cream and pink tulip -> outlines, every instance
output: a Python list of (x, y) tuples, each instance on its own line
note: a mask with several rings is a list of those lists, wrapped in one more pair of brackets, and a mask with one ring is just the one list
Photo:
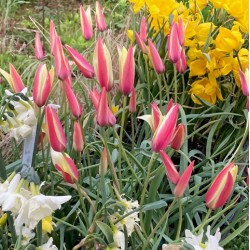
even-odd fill
[(182, 73), (184, 73), (186, 71), (187, 67), (186, 59), (185, 50), (186, 49), (182, 48), (180, 54), (180, 56), (177, 62), (176, 63), (176, 68), (177, 72)]
[(90, 63), (79, 53), (71, 47), (69, 45), (65, 45), (66, 48), (71, 57), (74, 61), (78, 68), (81, 72), (86, 78), (92, 78), (94, 75), (94, 69)]
[(107, 91), (111, 90), (113, 86), (113, 77), (112, 62), (110, 54), (105, 44), (102, 39), (102, 38), (99, 37), (95, 47), (93, 58), (93, 63), (95, 74), (99, 83), (102, 88), (105, 87)]
[(54, 56), (55, 52), (55, 41), (56, 43), (57, 32), (56, 32), (54, 23), (51, 19), (50, 24), (50, 44), (51, 52)]
[(148, 53), (148, 49), (145, 43), (141, 38), (139, 34), (136, 32), (135, 31), (135, 35), (136, 41), (138, 46), (142, 52), (142, 53), (146, 54)]
[(126, 96), (127, 95), (129, 95), (134, 88), (135, 68), (134, 54), (134, 50), (132, 45), (131, 44), (128, 50), (124, 47), (120, 50), (121, 49), (118, 50), (119, 54), (119, 88), (122, 94)]
[(181, 198), (183, 195), (189, 183), (189, 179), (190, 180), (194, 165), (194, 161), (192, 161), (189, 165), (184, 171), (182, 175), (180, 177), (174, 190), (174, 195), (179, 198)]
[(216, 209), (224, 205), (229, 197), (233, 190), (234, 184), (237, 174), (238, 170), (238, 166), (233, 163), (235, 162), (231, 162), (223, 168), (215, 178), (208, 190), (205, 197), (206, 206), (212, 209)]
[(147, 25), (145, 16), (143, 16), (141, 20), (140, 26), (140, 30), (139, 35), (143, 42), (146, 42), (147, 40)]
[(103, 12), (102, 8), (99, 2), (97, 0), (95, 5), (96, 13), (95, 17), (96, 21), (96, 26), (99, 31), (103, 31), (107, 29), (107, 28)]
[(9, 64), (10, 74), (9, 74), (6, 72), (9, 77), (9, 81), (8, 82), (10, 83), (12, 90), (16, 93), (18, 93), (22, 91), (25, 87), (25, 86), (20, 76), (15, 68), (12, 64)]
[(163, 73), (165, 71), (165, 67), (163, 62), (159, 54), (159, 53), (154, 44), (151, 40), (152, 39), (148, 39), (148, 46), (149, 56), (150, 58), (155, 71), (157, 72), (155, 73)]
[(90, 40), (92, 38), (93, 34), (92, 22), (91, 15), (91, 10), (90, 5), (87, 6), (87, 10), (85, 11), (82, 5), (80, 5), (80, 20), (81, 24), (82, 34), (85, 40)]
[(176, 150), (179, 150), (182, 146), (185, 140), (186, 132), (186, 131), (185, 127), (183, 123), (181, 123), (176, 126), (174, 134), (172, 140), (170, 144), (170, 147)]
[(51, 106), (47, 106), (45, 109), (45, 116), (47, 129), (49, 137), (50, 144), (54, 151), (61, 152), (65, 150), (66, 146), (66, 137), (64, 132), (63, 127), (57, 114), (55, 108), (54, 110)]
[(72, 184), (79, 180), (79, 173), (77, 168), (74, 162), (70, 156), (66, 153), (57, 152), (53, 150), (53, 148), (50, 149), (51, 157), (52, 161), (55, 167), (61, 174), (66, 182)]
[(38, 68), (35, 75), (34, 79), (33, 92), (33, 99), (35, 104), (39, 107), (40, 107), (44, 106), (47, 100), (51, 90), (52, 85), (51, 80), (50, 73), (47, 69), (46, 65), (45, 64), (41, 64)]
[(36, 59), (41, 60), (44, 58), (44, 55), (41, 41), (40, 36), (38, 32), (36, 32), (35, 37), (35, 55)]
[(176, 63), (179, 60), (181, 51), (181, 45), (179, 41), (178, 34), (178, 27), (177, 23), (173, 22), (170, 28), (170, 31), (168, 37), (167, 45), (168, 51), (168, 55), (169, 59), (172, 63)]

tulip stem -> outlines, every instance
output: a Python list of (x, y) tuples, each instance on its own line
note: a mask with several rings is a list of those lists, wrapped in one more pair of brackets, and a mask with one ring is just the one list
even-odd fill
[(145, 197), (147, 186), (148, 186), (151, 173), (151, 171), (155, 158), (156, 153), (154, 151), (151, 157), (150, 161), (148, 165), (147, 174), (143, 188), (141, 196), (140, 205), (140, 220), (141, 226), (143, 231), (145, 232), (145, 228), (143, 218), (142, 212), (142, 208), (144, 204)]
[(212, 211), (212, 210), (213, 209), (209, 208), (206, 215), (203, 220), (201, 224), (195, 229), (195, 231), (199, 230), (198, 233), (199, 236), (201, 234), (203, 229), (206, 224), (209, 217)]
[(135, 135), (134, 120), (134, 113), (131, 113), (131, 121), (132, 135), (132, 155), (136, 154), (135, 153)]
[(182, 224), (182, 217), (183, 213), (182, 208), (182, 203), (180, 198), (178, 198), (179, 212), (179, 216), (178, 227), (176, 236), (176, 240), (178, 240), (180, 237), (181, 228)]
[(165, 78), (164, 74), (162, 74), (162, 76), (166, 90), (167, 101), (169, 102), (170, 97), (169, 96), (169, 90), (168, 85)]
[(160, 109), (162, 106), (162, 102), (163, 102), (162, 98), (162, 94), (161, 81), (159, 74), (156, 73), (158, 86), (159, 90), (159, 92), (160, 98), (159, 96), (160, 102)]
[(167, 222), (165, 221), (169, 219), (168, 218), (177, 200), (177, 198), (175, 198), (170, 205), (165, 213), (157, 224), (154, 228), (151, 233), (147, 238), (147, 240), (144, 244), (142, 250), (146, 250), (148, 245), (150, 241), (153, 237), (155, 233), (156, 233), (158, 229), (162, 224), (163, 222)]
[(148, 62), (146, 58), (147, 57), (144, 57), (145, 61), (146, 69), (146, 74), (147, 78), (146, 81), (147, 79), (148, 91), (148, 102), (152, 102), (150, 100), (150, 93), (151, 95), (150, 90), (150, 86), (149, 75), (149, 71)]
[(177, 72), (175, 64), (174, 65), (174, 100), (176, 104), (178, 100), (177, 99), (177, 95), (178, 91), (176, 90), (178, 90), (177, 79)]

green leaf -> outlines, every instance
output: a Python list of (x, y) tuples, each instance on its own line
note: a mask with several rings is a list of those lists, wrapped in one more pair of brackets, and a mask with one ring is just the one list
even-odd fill
[(154, 202), (144, 205), (142, 209), (143, 212), (146, 211), (150, 210), (159, 209), (167, 206), (167, 203), (165, 201), (161, 200)]
[(113, 242), (113, 233), (111, 228), (105, 223), (98, 221), (96, 221), (97, 226), (98, 226), (105, 236), (109, 243), (112, 242)]

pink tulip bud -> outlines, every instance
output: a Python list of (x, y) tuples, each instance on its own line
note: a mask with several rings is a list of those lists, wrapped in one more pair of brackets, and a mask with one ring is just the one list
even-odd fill
[(45, 113), (46, 123), (48, 131), (50, 144), (54, 151), (61, 152), (65, 150), (66, 146), (66, 138), (62, 125), (56, 112), (51, 106), (47, 106), (45, 109)]
[(181, 47), (178, 37), (178, 27), (176, 23), (174, 22), (173, 22), (170, 28), (170, 32), (168, 38), (167, 44), (168, 50), (168, 56), (171, 62), (176, 63), (180, 57)]
[(234, 185), (234, 181), (235, 181), (238, 170), (238, 166), (233, 163), (235, 162), (230, 162), (227, 166), (223, 168), (215, 178), (207, 192), (205, 198), (207, 208), (216, 209), (224, 205), (225, 204), (233, 189)]
[(14, 92), (17, 93), (21, 92), (25, 87), (25, 86), (20, 76), (12, 64), (9, 64), (10, 73), (10, 77), (11, 87)]
[(55, 54), (55, 45), (56, 41), (57, 33), (55, 29), (55, 27), (53, 22), (51, 19), (50, 24), (50, 42), (51, 52), (54, 56)]
[(177, 120), (178, 116), (178, 105), (174, 105), (169, 111), (159, 124), (156, 130), (152, 139), (152, 147), (153, 151), (158, 153), (159, 152), (162, 150), (166, 149), (172, 137), (175, 130)]
[(184, 46), (185, 38), (184, 33), (184, 29), (183, 25), (182, 18), (178, 18), (177, 30), (178, 32), (178, 40), (180, 45), (183, 46)]
[(96, 117), (96, 121), (98, 125), (103, 126), (112, 126), (116, 123), (116, 119), (112, 112), (108, 106), (107, 98), (106, 93), (106, 91), (105, 86), (102, 90), (98, 106)]
[(100, 98), (100, 94), (98, 93), (96, 89), (92, 89), (94, 90), (90, 90), (89, 94), (93, 104), (96, 110), (98, 109), (99, 102)]
[(79, 180), (79, 173), (76, 166), (74, 162), (68, 154), (54, 151), (51, 147), (51, 149), (50, 152), (52, 161), (55, 167), (62, 175), (65, 181), (66, 182), (72, 184)]
[(105, 175), (107, 173), (108, 163), (107, 151), (105, 147), (104, 147), (102, 151), (101, 157), (101, 161), (99, 167), (99, 175)]
[(166, 115), (168, 112), (174, 104), (174, 102), (172, 98), (171, 98), (168, 103), (166, 110)]
[(127, 52), (125, 47), (118, 51), (119, 53), (119, 88), (122, 94), (125, 95), (129, 95), (133, 88), (134, 88), (135, 68), (134, 53), (132, 45), (131, 44)]
[(103, 42), (101, 38), (99, 37), (94, 51), (93, 60), (94, 69), (96, 77), (102, 88), (105, 87), (107, 91), (111, 90), (113, 86), (113, 79), (112, 62), (110, 54), (106, 46)]
[(192, 172), (194, 165), (194, 161), (192, 161), (188, 167), (185, 170), (179, 179), (177, 184), (174, 190), (174, 195), (179, 198), (181, 198), (183, 195), (188, 185)]
[(74, 117), (78, 118), (81, 117), (83, 111), (81, 106), (77, 99), (77, 98), (72, 89), (70, 85), (66, 84), (65, 83), (65, 88), (66, 96), (71, 112), (72, 113)]
[(136, 111), (136, 92), (134, 88), (131, 93), (129, 104), (129, 110), (131, 113), (135, 113)]
[(135, 32), (135, 35), (136, 41), (139, 47), (144, 54), (147, 54), (148, 53), (148, 49), (145, 43), (141, 38), (137, 32)]
[(61, 80), (64, 80), (71, 74), (70, 69), (69, 63), (67, 58), (66, 58), (64, 54), (63, 49), (60, 38), (58, 35), (55, 39), (54, 51), (55, 67), (57, 77)]
[(174, 184), (177, 184), (179, 180), (179, 178), (180, 178), (177, 170), (176, 169), (176, 168), (171, 159), (164, 151), (160, 151), (160, 152), (162, 159), (166, 172), (166, 174), (171, 182)]
[(84, 145), (83, 134), (82, 127), (80, 121), (74, 121), (74, 125), (73, 138), (73, 148), (74, 148), (76, 152), (81, 152), (83, 149)]
[(85, 40), (90, 40), (92, 38), (93, 34), (92, 24), (91, 13), (90, 5), (87, 6), (87, 8), (86, 13), (82, 6), (81, 4), (80, 7), (80, 18), (81, 24), (82, 34)]
[(40, 36), (38, 32), (36, 32), (35, 39), (35, 55), (36, 59), (41, 60), (44, 58), (44, 52), (43, 54), (42, 44), (40, 38)]
[(186, 60), (185, 50), (183, 47), (181, 50), (180, 56), (177, 62), (176, 63), (176, 68), (177, 72), (182, 73), (184, 73), (185, 72), (187, 67)]
[(151, 39), (148, 39), (149, 51), (149, 56), (150, 58), (155, 71), (158, 73), (163, 73), (165, 71), (165, 67), (163, 62), (155, 46), (152, 42)]
[(152, 111), (152, 130), (154, 133), (157, 129), (159, 125), (160, 124), (163, 117), (161, 112), (159, 108), (154, 101), (151, 105)]
[(147, 29), (146, 18), (143, 16), (141, 20), (140, 27), (140, 32), (139, 34), (142, 41), (145, 42), (147, 41)]
[(96, 24), (97, 28), (99, 31), (103, 31), (107, 29), (106, 23), (105, 20), (101, 6), (99, 2), (97, 0), (95, 6), (96, 11), (96, 15), (95, 16), (96, 20)]
[(171, 148), (176, 149), (174, 150), (179, 150), (182, 146), (184, 142), (185, 138), (185, 133), (186, 135), (185, 128), (185, 127), (183, 123), (179, 123), (181, 124), (178, 124), (175, 130), (172, 140), (170, 144)]
[(39, 65), (34, 78), (33, 97), (34, 103), (39, 107), (40, 107), (44, 106), (47, 100), (50, 93), (52, 84), (51, 83), (50, 74), (47, 69), (45, 64), (41, 64), (43, 65)]
[(241, 84), (241, 88), (243, 95), (248, 97), (249, 95), (249, 87), (248, 85), (249, 79), (248, 68), (244, 74), (243, 71), (239, 68), (238, 70)]
[(65, 45), (65, 46), (71, 57), (74, 61), (79, 69), (86, 78), (92, 78), (94, 75), (94, 69), (90, 64), (84, 57), (71, 47), (69, 45)]

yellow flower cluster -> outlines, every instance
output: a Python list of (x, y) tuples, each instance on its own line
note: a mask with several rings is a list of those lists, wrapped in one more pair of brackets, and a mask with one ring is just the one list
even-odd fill
[(240, 88), (240, 82), (238, 72), (239, 67), (244, 71), (248, 68), (248, 63), (249, 51), (243, 47), (248, 29), (248, 4), (247, 0), (237, 0), (233, 1), (229, 0), (197, 0), (181, 1), (169, 0), (167, 4), (162, 0), (130, 0), (133, 5), (135, 13), (143, 8), (149, 13), (151, 26), (156, 32), (164, 25), (163, 31), (166, 36), (169, 32), (169, 21), (172, 17), (176, 22), (179, 17), (182, 18), (185, 29), (185, 47), (187, 51), (187, 61), (190, 71), (189, 76), (192, 83), (189, 92), (194, 102), (198, 104), (202, 104), (196, 96), (203, 99), (208, 102), (215, 104), (218, 99), (223, 101), (218, 79), (232, 72), (235, 79), (236, 83)]

